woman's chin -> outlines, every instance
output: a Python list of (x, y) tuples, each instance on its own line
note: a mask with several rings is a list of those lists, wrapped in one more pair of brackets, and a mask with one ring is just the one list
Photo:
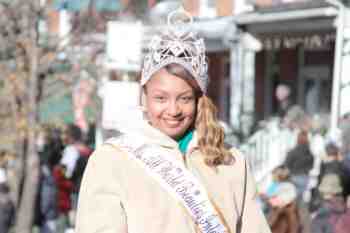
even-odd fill
[(171, 129), (166, 129), (165, 133), (170, 137), (176, 140), (182, 137), (186, 131), (185, 129), (179, 128), (181, 129), (173, 128), (169, 128)]

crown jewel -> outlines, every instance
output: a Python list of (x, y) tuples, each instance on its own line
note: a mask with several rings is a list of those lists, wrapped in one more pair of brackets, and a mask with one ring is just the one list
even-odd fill
[(188, 13), (183, 10), (177, 10), (168, 15), (168, 30), (167, 30), (159, 35), (154, 35), (147, 47), (148, 51), (144, 58), (144, 62), (142, 72), (141, 85), (144, 85), (156, 71), (169, 64), (176, 63), (184, 67), (188, 71), (190, 72), (197, 82), (203, 93), (205, 93), (208, 85), (207, 68), (207, 63), (205, 53), (205, 47), (204, 40), (199, 38), (191, 31), (189, 26), (192, 22), (192, 18)]

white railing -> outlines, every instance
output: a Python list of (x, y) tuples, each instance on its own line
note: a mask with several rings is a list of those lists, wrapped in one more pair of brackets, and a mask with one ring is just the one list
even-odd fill
[(252, 135), (245, 143), (240, 146), (240, 149), (246, 156), (252, 172), (257, 182), (259, 187), (264, 187), (268, 184), (271, 179), (271, 174), (272, 170), (283, 163), (286, 157), (287, 152), (296, 144), (296, 133), (292, 131), (287, 128), (280, 128), (278, 120), (272, 120), (267, 123), (265, 127), (259, 130)]

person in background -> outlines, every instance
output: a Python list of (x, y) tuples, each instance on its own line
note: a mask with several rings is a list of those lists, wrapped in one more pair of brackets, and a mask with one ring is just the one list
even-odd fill
[(47, 165), (42, 165), (41, 167), (39, 187), (38, 191), (38, 195), (36, 203), (36, 223), (40, 228), (40, 233), (56, 233), (56, 225), (58, 216), (57, 187), (54, 176), (53, 176), (52, 172)]
[(303, 130), (298, 133), (297, 140), (297, 145), (291, 150), (287, 153), (287, 155), (284, 165), (289, 169), (291, 178), (290, 179), (291, 181), (296, 187), (298, 195), (297, 201), (300, 218), (303, 232), (308, 232), (311, 224), (310, 216), (308, 208), (308, 204), (304, 198), (306, 193), (308, 193), (309, 175), (310, 170), (313, 168), (314, 158), (310, 150), (309, 146), (308, 131)]
[(319, 179), (319, 183), (326, 174), (333, 174), (333, 173), (338, 175), (340, 179), (343, 192), (343, 197), (346, 198), (350, 193), (350, 172), (346, 167), (343, 160), (343, 157), (340, 152), (339, 147), (335, 144), (331, 142), (326, 145), (326, 152), (327, 156), (321, 164)]
[(72, 209), (72, 205), (71, 196), (74, 188), (73, 183), (70, 179), (66, 177), (66, 173), (65, 168), (63, 165), (58, 165), (56, 166), (55, 166), (52, 173), (57, 189), (57, 207), (58, 211), (57, 230), (59, 232), (64, 232), (64, 230), (71, 227), (72, 225), (69, 214)]
[(343, 190), (341, 183), (340, 177), (336, 174), (329, 173), (322, 177), (321, 183), (318, 188), (322, 198), (321, 207), (316, 211), (312, 220), (311, 227), (311, 233), (335, 233), (335, 226), (339, 219), (344, 214), (346, 209), (344, 199), (342, 194)]
[(269, 210), (270, 205), (268, 205), (268, 202), (271, 197), (275, 195), (280, 185), (281, 184), (288, 181), (290, 177), (290, 173), (288, 169), (283, 165), (282, 165), (272, 170), (272, 180), (271, 184), (267, 187), (266, 191), (262, 193), (260, 193), (260, 199), (262, 202), (262, 207), (265, 213), (267, 213)]
[(277, 115), (281, 118), (283, 119), (291, 106), (292, 103), (291, 102), (290, 97), (291, 93), (291, 89), (288, 85), (284, 84), (278, 84), (275, 90), (275, 96), (277, 100)]
[(64, 229), (70, 228), (74, 225), (71, 212), (73, 211), (73, 213), (76, 206), (76, 202), (75, 183), (72, 179), (75, 169), (80, 157), (79, 146), (82, 141), (82, 132), (79, 127), (73, 124), (68, 124), (63, 131), (62, 136), (62, 141), (65, 146), (59, 164), (56, 165), (53, 170), (53, 175), (57, 188), (59, 219), (57, 228), (61, 231)]
[(306, 190), (308, 183), (308, 175), (313, 166), (314, 157), (311, 153), (309, 146), (308, 133), (305, 131), (301, 131), (298, 135), (296, 148), (295, 147), (287, 153), (286, 159), (284, 165), (289, 169), (291, 177), (291, 181), (295, 184), (298, 192), (298, 196), (302, 199), (304, 191)]
[(310, 142), (310, 150), (314, 157), (313, 167), (309, 173), (309, 183), (306, 191), (304, 194), (304, 198), (305, 202), (309, 203), (309, 209), (312, 213), (317, 207), (317, 194), (317, 187), (319, 183), (319, 178), (321, 167), (322, 162), (326, 156), (326, 144), (325, 133), (327, 128), (326, 123), (324, 117), (318, 115), (313, 117), (311, 126), (311, 134), (308, 136), (311, 137)]
[(125, 233), (130, 232), (165, 233), (195, 233), (199, 232), (234, 233), (242, 232), (253, 233), (269, 233), (270, 231), (265, 218), (256, 201), (257, 194), (254, 180), (243, 155), (235, 149), (230, 150), (224, 146), (224, 132), (217, 119), (216, 107), (206, 94), (208, 82), (204, 41), (191, 31), (186, 22), (193, 19), (183, 10), (172, 12), (169, 16), (169, 27), (152, 38), (144, 59), (143, 69), (140, 83), (142, 87), (142, 104), (145, 118), (138, 129), (131, 130), (116, 138), (111, 138), (98, 148), (90, 157), (83, 178), (79, 196), (75, 233)]
[(287, 182), (281, 182), (277, 188), (275, 192), (268, 200), (268, 202), (271, 207), (269, 212), (267, 216), (269, 225), (270, 225), (272, 233), (299, 233), (301, 225), (300, 223), (297, 202), (296, 204), (297, 191), (293, 183)]
[(62, 133), (60, 129), (54, 126), (49, 125), (44, 128), (45, 130), (45, 136), (43, 145), (38, 147), (42, 149), (40, 150), (39, 150), (41, 162), (49, 167), (50, 170), (59, 163), (62, 157), (62, 153), (64, 148), (64, 145), (62, 139)]
[(75, 223), (75, 219), (77, 204), (78, 195), (80, 187), (81, 180), (88, 160), (91, 153), (92, 153), (92, 149), (84, 143), (82, 130), (77, 125), (73, 124), (68, 124), (63, 132), (62, 139), (65, 145), (62, 157), (58, 166), (54, 170), (54, 174), (58, 188), (58, 193), (60, 198), (59, 202), (60, 210), (65, 220), (64, 227), (69, 227), (73, 228)]
[(60, 165), (64, 166), (66, 174), (65, 175), (67, 178), (71, 178), (73, 174), (75, 167), (80, 155), (79, 152), (77, 145), (81, 143), (82, 139), (82, 133), (81, 129), (77, 126), (73, 124), (68, 124), (64, 130), (62, 136), (62, 140), (65, 146), (64, 148), (62, 157), (60, 161)]
[(54, 167), (58, 164), (62, 152), (63, 146), (60, 139), (60, 135), (56, 128), (52, 126), (44, 125), (39, 133), (37, 139), (37, 148), (39, 156), (40, 162), (40, 169), (38, 189), (37, 193), (35, 213), (34, 224), (40, 228), (40, 233), (55, 233), (57, 228), (57, 221), (59, 212), (58, 209), (58, 186), (54, 176), (53, 175), (53, 171)]

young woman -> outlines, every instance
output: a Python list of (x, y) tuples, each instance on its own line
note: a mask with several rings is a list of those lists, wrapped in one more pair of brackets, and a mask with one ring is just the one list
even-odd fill
[(149, 52), (145, 57), (141, 79), (142, 93), (142, 102), (145, 112), (145, 122), (137, 132), (131, 132), (110, 140), (96, 150), (90, 158), (84, 175), (79, 199), (76, 228), (76, 233), (137, 233), (141, 232), (154, 233), (222, 233), (269, 233), (270, 231), (263, 215), (256, 202), (256, 187), (243, 156), (236, 150), (229, 151), (224, 146), (224, 133), (216, 118), (216, 108), (206, 94), (207, 82), (207, 66), (203, 40), (196, 37), (193, 33), (172, 28), (169, 31), (154, 37), (149, 47)]

